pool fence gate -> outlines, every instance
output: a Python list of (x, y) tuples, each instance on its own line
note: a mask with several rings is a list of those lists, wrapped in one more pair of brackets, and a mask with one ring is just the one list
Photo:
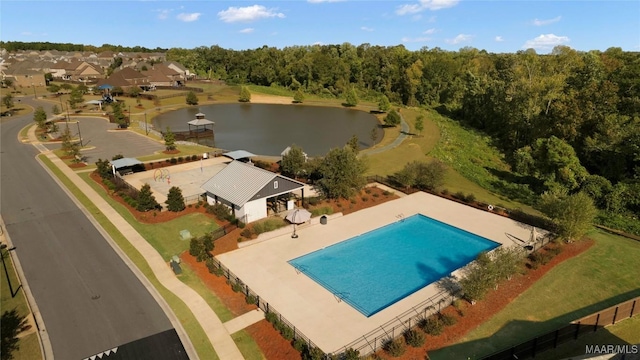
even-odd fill
[(502, 350), (482, 358), (482, 360), (501, 360), (524, 359), (534, 358), (539, 354), (547, 350), (555, 348), (561, 344), (578, 339), (581, 336), (590, 333), (600, 331), (605, 327), (616, 323), (624, 319), (630, 318), (640, 313), (640, 296), (609, 308), (574, 321), (567, 325), (514, 346)]

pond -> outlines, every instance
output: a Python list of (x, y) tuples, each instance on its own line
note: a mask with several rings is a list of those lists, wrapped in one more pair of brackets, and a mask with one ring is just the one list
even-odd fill
[[(344, 146), (354, 134), (358, 137), (361, 150), (372, 146), (371, 133), (372, 129), (376, 129), (378, 142), (384, 134), (375, 116), (359, 110), (329, 107), (297, 105), (252, 104), (218, 104), (186, 108), (159, 115), (154, 120), (154, 125), (157, 130), (166, 131), (167, 127), (176, 132), (190, 130), (187, 122), (195, 119), (198, 112), (204, 113), (206, 119), (214, 121), (215, 140), (208, 139), (207, 145), (227, 150), (246, 150), (259, 155), (279, 156), (284, 149), (294, 143), (302, 148), (310, 156), (323, 156), (332, 148)], [(205, 144), (205, 140), (200, 138), (200, 144)]]

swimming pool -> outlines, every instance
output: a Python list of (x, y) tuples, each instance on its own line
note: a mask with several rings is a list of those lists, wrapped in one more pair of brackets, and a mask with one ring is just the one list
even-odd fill
[(422, 215), (418, 214), (361, 235), (288, 261), (287, 262), (360, 312), (369, 317), (474, 260), (480, 252), (491, 250), (501, 245), (487, 239)]

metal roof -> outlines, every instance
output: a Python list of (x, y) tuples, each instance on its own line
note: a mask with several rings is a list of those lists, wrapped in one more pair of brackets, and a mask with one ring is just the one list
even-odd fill
[(206, 125), (215, 124), (214, 122), (206, 119), (196, 119), (188, 122), (188, 124), (198, 126)]
[(246, 158), (255, 157), (256, 155), (247, 151), (243, 150), (237, 150), (235, 151), (231, 151), (223, 154), (224, 156), (237, 160), (242, 158)]
[(142, 164), (143, 163), (134, 158), (123, 158), (111, 161), (111, 165), (116, 169), (124, 167), (132, 166), (140, 164)]
[(268, 183), (272, 181), (276, 178), (277, 174), (261, 169), (252, 165), (237, 161), (233, 161), (217, 174), (202, 185), (202, 189), (214, 195), (224, 199), (238, 206), (242, 206), (247, 202)]

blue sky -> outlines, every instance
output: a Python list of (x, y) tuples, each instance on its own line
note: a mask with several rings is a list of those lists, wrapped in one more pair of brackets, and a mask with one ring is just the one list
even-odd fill
[(627, 51), (640, 51), (640, 0), (615, 1), (554, 1), (548, 0), (530, 1), (424, 0), (362, 1), (316, 0), (268, 1), (137, 1), (43, 1), (3, 0), (0, 4), (0, 39), (4, 41), (40, 41), (74, 43), (100, 46), (105, 43), (116, 45), (170, 48), (175, 47), (190, 48), (215, 45), (235, 50), (272, 46), (279, 48), (296, 45), (351, 43), (357, 45), (364, 43), (387, 46), (402, 44), (412, 51), (423, 47), (456, 50), (468, 46), (493, 52), (514, 52), (532, 47), (539, 53), (548, 53), (556, 45), (565, 45), (578, 50), (605, 50), (610, 47), (619, 47)]

